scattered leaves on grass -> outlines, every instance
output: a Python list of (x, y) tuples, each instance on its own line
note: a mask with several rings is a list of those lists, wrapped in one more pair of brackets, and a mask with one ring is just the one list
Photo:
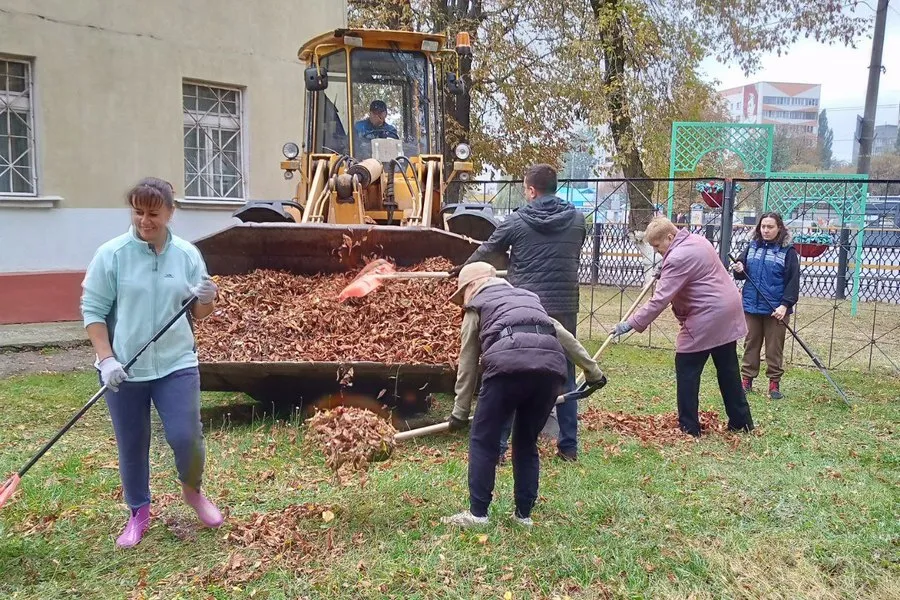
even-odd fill
[[(578, 417), (586, 429), (593, 431), (606, 429), (639, 438), (644, 445), (657, 446), (675, 443), (691, 439), (688, 435), (682, 432), (679, 427), (677, 413), (668, 413), (648, 415), (637, 415), (620, 412), (612, 412), (591, 408)], [(701, 430), (705, 434), (725, 432), (725, 425), (719, 420), (717, 411), (699, 411)]]
[(324, 532), (321, 539), (312, 539), (301, 531), (300, 522), (304, 520), (316, 520), (326, 513), (334, 514), (333, 507), (308, 503), (300, 505), (291, 505), (279, 511), (264, 513), (253, 513), (244, 520), (234, 522), (230, 531), (225, 535), (224, 540), (232, 549), (225, 563), (209, 571), (203, 578), (203, 584), (218, 583), (233, 586), (248, 582), (264, 574), (268, 569), (277, 564), (299, 574), (304, 572), (303, 565), (313, 557), (337, 557), (343, 550), (333, 542), (331, 530)]
[(189, 516), (180, 514), (166, 516), (163, 521), (167, 529), (180, 540), (185, 541), (193, 541), (198, 535), (201, 526), (194, 515)]
[[(415, 279), (384, 282), (380, 288), (366, 296), (341, 303), (336, 298), (358, 272), (305, 277), (275, 270), (256, 270), (244, 275), (216, 276), (220, 297), (215, 313), (195, 324), (200, 362), (251, 361), (370, 361), (397, 364), (455, 364), (458, 357), (458, 338), (462, 317), (460, 309), (447, 301), (455, 290), (456, 280)], [(453, 264), (442, 258), (431, 258), (405, 271), (447, 271)]]
[(59, 512), (55, 511), (44, 515), (27, 514), (24, 520), (14, 526), (12, 530), (24, 537), (35, 535), (40, 535), (52, 531), (55, 527), (58, 521), (73, 520), (80, 511), (76, 508), (72, 508)]
[(340, 481), (342, 467), (344, 472), (358, 472), (363, 477), (371, 462), (389, 457), (395, 448), (394, 436), (397, 432), (392, 425), (367, 409), (343, 406), (339, 406), (332, 409), (318, 412), (308, 421), (309, 431), (307, 438), (320, 446), (326, 458), (326, 465)]

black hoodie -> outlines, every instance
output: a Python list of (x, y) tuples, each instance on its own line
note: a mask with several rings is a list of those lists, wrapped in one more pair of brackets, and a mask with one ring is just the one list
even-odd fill
[(485, 260), (493, 253), (504, 253), (511, 247), (507, 280), (513, 285), (533, 292), (538, 295), (546, 311), (552, 315), (566, 315), (577, 314), (579, 307), (578, 271), (582, 247), (586, 236), (586, 225), (584, 215), (571, 204), (551, 195), (540, 197), (512, 214), (501, 223), (489, 239), (472, 254), (467, 263)]

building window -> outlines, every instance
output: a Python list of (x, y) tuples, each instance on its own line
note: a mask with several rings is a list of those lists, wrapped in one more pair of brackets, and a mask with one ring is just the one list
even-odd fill
[(185, 196), (193, 198), (220, 198), (243, 199), (245, 194), (243, 147), (242, 91), (234, 88), (215, 87), (197, 83), (184, 82), (183, 87), (183, 107), (185, 168)]
[(33, 92), (30, 63), (25, 61), (0, 58), (0, 195), (36, 195), (35, 149), (32, 100)]

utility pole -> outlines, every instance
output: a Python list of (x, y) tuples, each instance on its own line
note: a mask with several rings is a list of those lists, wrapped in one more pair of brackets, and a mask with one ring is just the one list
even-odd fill
[(887, 11), (889, 0), (879, 0), (876, 12), (875, 27), (869, 73), (864, 115), (862, 123), (859, 153), (859, 158), (857, 169), (857, 174), (869, 174), (872, 149), (874, 138), (874, 127), (880, 79), (883, 67), (882, 60)]
[[(857, 169), (858, 174), (869, 174), (874, 136), (874, 130), (880, 78), (883, 69), (882, 60), (887, 12), (889, 0), (879, 0), (876, 9), (875, 27), (868, 78), (864, 115), (862, 120)], [(847, 274), (850, 230), (846, 227), (847, 209), (841, 219), (844, 221), (840, 236), (837, 288), (837, 297), (843, 300), (846, 296)]]

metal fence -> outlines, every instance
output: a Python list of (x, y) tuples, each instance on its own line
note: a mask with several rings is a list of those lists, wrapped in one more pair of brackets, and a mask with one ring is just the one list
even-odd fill
[[(630, 208), (637, 203), (651, 204), (654, 213), (668, 215), (676, 225), (708, 238), (723, 258), (740, 254), (753, 238), (757, 221), (764, 208), (778, 209), (792, 235), (815, 233), (827, 235), (828, 243), (815, 249), (822, 254), (801, 257), (801, 298), (793, 318), (795, 329), (829, 367), (881, 369), (900, 374), (900, 181), (864, 181), (831, 177), (824, 184), (822, 179), (747, 179), (728, 181), (721, 206), (705, 202), (697, 188), (700, 182), (726, 182), (723, 178), (626, 180), (622, 179), (559, 180), (557, 195), (582, 209), (589, 226), (582, 253), (580, 277), (583, 284), (580, 335), (602, 338), (633, 301), (643, 281), (643, 258), (629, 231)], [(458, 182), (455, 192), (462, 202), (491, 204), (493, 215), (501, 220), (526, 203), (521, 180)], [(673, 347), (678, 325), (666, 312), (645, 336), (632, 336), (629, 342), (657, 347)], [(791, 339), (786, 350), (786, 359), (797, 364), (812, 364), (802, 348)]]

